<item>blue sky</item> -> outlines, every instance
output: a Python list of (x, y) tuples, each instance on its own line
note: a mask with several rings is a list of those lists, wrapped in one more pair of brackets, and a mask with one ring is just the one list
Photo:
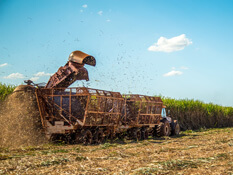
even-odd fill
[(149, 95), (161, 94), (166, 97), (196, 99), (226, 106), (233, 106), (233, 50), (232, 46), (233, 36), (233, 1), (209, 0), (149, 0), (145, 1), (139, 0), (131, 1), (113, 0), (13, 0), (0, 0), (0, 82), (8, 84), (22, 84), (24, 79), (34, 79), (36, 83), (47, 82), (50, 75), (57, 71), (59, 67), (65, 64), (70, 53), (75, 50), (80, 50), (94, 56), (97, 61), (96, 67), (86, 66), (89, 72), (90, 82), (76, 82), (74, 86), (86, 86), (94, 88), (116, 91), (124, 93), (135, 93)]

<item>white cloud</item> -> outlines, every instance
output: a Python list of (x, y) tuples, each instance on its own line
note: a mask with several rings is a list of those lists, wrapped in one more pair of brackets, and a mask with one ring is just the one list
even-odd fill
[(2, 78), (6, 79), (20, 79), (25, 78), (23, 74), (19, 73), (13, 73), (11, 74)]
[(34, 74), (32, 78), (30, 78), (30, 80), (35, 81), (36, 81), (41, 77), (46, 76), (50, 76), (54, 74), (52, 74), (43, 72), (39, 72), (35, 74)]
[(170, 52), (182, 50), (187, 46), (193, 43), (192, 42), (190, 39), (186, 38), (185, 34), (181, 34), (183, 35), (178, 36), (168, 39), (164, 37), (160, 37), (157, 42), (158, 43), (155, 43), (147, 49), (150, 51), (161, 52)]
[(183, 66), (181, 67), (180, 68), (180, 69), (187, 70), (190, 68)]
[(103, 14), (103, 11), (99, 11), (98, 14), (101, 15)]
[(182, 75), (183, 73), (184, 72), (173, 70), (163, 75), (165, 77), (171, 76)]
[(30, 79), (30, 80), (35, 81), (36, 81), (40, 78), (38, 77), (33, 77), (31, 78)]
[(0, 67), (3, 67), (8, 65), (8, 63), (3, 63), (5, 64), (0, 64)]
[(108, 19), (105, 21), (109, 22), (112, 20)]
[(49, 76), (54, 75), (50, 73), (41, 72), (37, 72), (39, 73), (34, 74), (34, 77)]
[(87, 4), (85, 4), (81, 7), (86, 8), (87, 8)]

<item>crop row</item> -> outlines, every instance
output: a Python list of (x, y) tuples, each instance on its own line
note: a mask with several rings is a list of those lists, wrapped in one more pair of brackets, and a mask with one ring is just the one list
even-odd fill
[(8, 95), (13, 92), (13, 91), (15, 88), (16, 87), (12, 85), (8, 85), (0, 83), (0, 101), (4, 100), (6, 97)]
[(187, 99), (179, 100), (168, 98), (163, 98), (163, 101), (167, 108), (167, 109), (171, 111), (171, 116), (179, 121), (180, 125), (183, 130), (188, 130), (192, 129), (193, 130), (203, 128), (215, 128), (228, 127), (232, 127), (233, 125), (233, 108), (231, 107), (222, 107), (224, 106), (217, 105), (210, 103), (207, 104), (197, 100), (189, 100)]

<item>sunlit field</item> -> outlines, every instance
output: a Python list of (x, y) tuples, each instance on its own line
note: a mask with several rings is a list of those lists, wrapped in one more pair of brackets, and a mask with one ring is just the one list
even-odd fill
[(176, 137), (151, 138), (147, 140), (136, 142), (129, 140), (117, 140), (98, 145), (85, 146), (81, 145), (67, 145), (62, 142), (54, 144), (47, 144), (39, 146), (35, 146), (12, 148), (1, 148), (0, 153), (0, 173), (5, 174), (91, 174), (175, 174), (233, 174), (233, 128), (225, 128), (223, 129), (212, 129), (206, 130), (202, 129), (197, 131), (188, 130), (180, 134), (180, 136)]

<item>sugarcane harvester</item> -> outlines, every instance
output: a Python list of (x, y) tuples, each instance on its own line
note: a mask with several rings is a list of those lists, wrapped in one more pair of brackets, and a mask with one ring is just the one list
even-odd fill
[(139, 140), (146, 139), (150, 136), (167, 136), (179, 134), (180, 128), (177, 121), (166, 115), (165, 107), (160, 97), (156, 97), (134, 94), (123, 95), (119, 92), (115, 92), (88, 88), (84, 87), (73, 87), (69, 88), (69, 86), (77, 80), (89, 80), (88, 73), (84, 65), (87, 64), (93, 66), (97, 65), (94, 57), (83, 52), (79, 51), (75, 51), (70, 54), (68, 62), (64, 66), (59, 68), (57, 72), (51, 76), (48, 82), (44, 88), (37, 88), (35, 89), (39, 111), (40, 111), (41, 121), (45, 131), (46, 135), (49, 139), (53, 139), (59, 136), (66, 136), (74, 143), (82, 143), (86, 144), (99, 143), (103, 142), (107, 138), (112, 138), (116, 136), (126, 136), (133, 139)]

